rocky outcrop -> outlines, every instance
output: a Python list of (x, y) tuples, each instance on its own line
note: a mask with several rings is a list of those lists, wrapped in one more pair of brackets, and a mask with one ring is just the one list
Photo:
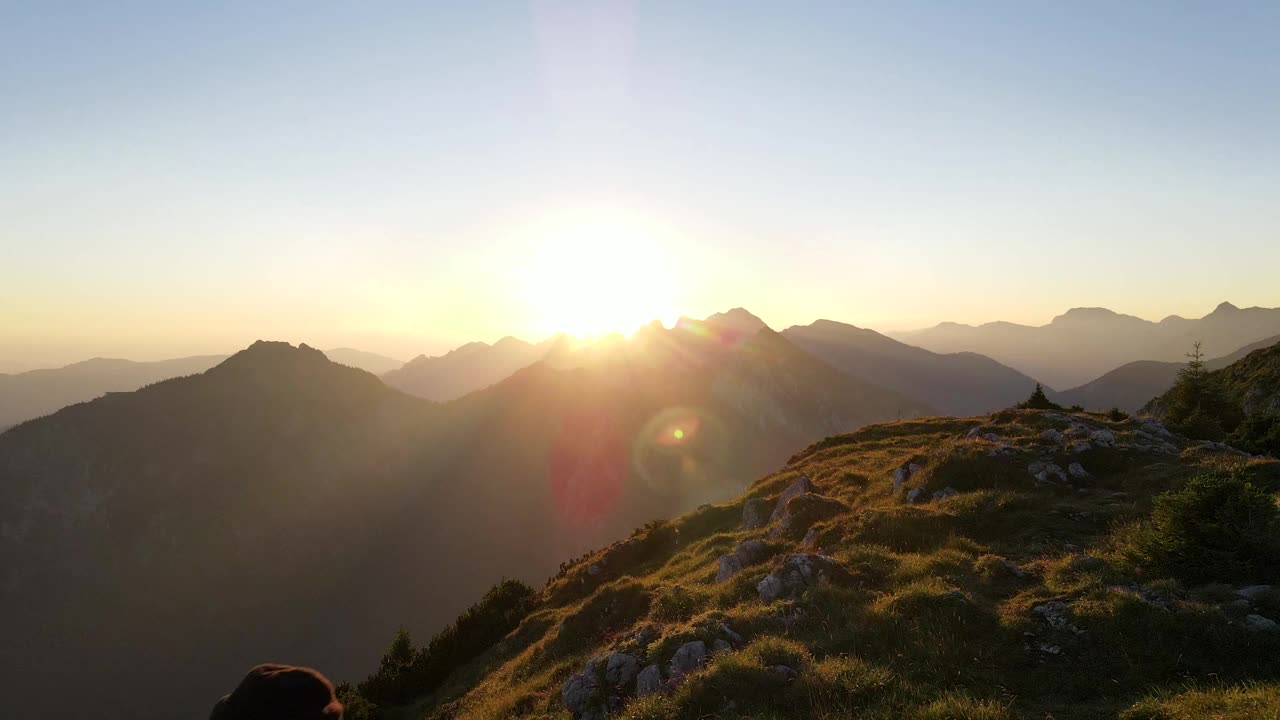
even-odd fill
[(778, 538), (783, 537), (798, 538), (814, 524), (849, 511), (849, 507), (838, 500), (810, 492), (794, 496), (783, 509), (778, 524), (769, 535)]
[(731, 578), (748, 566), (763, 561), (768, 555), (768, 546), (764, 541), (757, 539), (750, 539), (739, 544), (733, 553), (724, 555), (719, 558), (716, 582), (723, 582)]
[(802, 475), (790, 484), (782, 493), (769, 519), (771, 522), (775, 522), (783, 516), (787, 505), (794, 497), (807, 493), (815, 492), (815, 488), (808, 477)]
[(784, 597), (793, 597), (811, 587), (824, 583), (837, 581), (847, 578), (848, 574), (833, 558), (811, 553), (794, 553), (786, 556), (781, 560), (780, 566), (763, 579), (757, 586), (758, 595), (765, 603)]
[(692, 672), (702, 665), (707, 656), (707, 646), (702, 640), (687, 642), (680, 647), (672, 657), (670, 665), (670, 673), (673, 678), (680, 678)]

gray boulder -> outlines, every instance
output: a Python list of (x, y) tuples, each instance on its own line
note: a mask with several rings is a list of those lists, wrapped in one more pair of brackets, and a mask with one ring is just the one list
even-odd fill
[(565, 708), (575, 720), (600, 720), (606, 716), (605, 701), (600, 687), (599, 674), (600, 658), (589, 660), (582, 672), (569, 678), (562, 687), (561, 698)]
[(631, 694), (640, 668), (639, 660), (636, 656), (625, 653), (615, 652), (608, 657), (606, 667), (606, 682), (611, 689), (626, 695)]
[(921, 487), (916, 487), (907, 492), (906, 499), (907, 504), (915, 504), (924, 500), (925, 489)]
[(834, 559), (826, 556), (809, 553), (792, 553), (782, 559), (780, 566), (763, 579), (757, 586), (758, 594), (763, 601), (769, 602), (785, 596), (793, 596), (812, 586), (842, 578), (847, 574)]
[(1063, 443), (1064, 437), (1062, 432), (1056, 429), (1051, 428), (1043, 431), (1040, 435), (1041, 439), (1057, 444)]
[(1248, 614), (1245, 619), (1245, 625), (1247, 629), (1257, 632), (1275, 632), (1280, 630), (1280, 626), (1274, 621), (1261, 615), (1253, 614)]
[(1262, 585), (1255, 585), (1242, 587), (1236, 590), (1236, 594), (1241, 597), (1252, 602), (1260, 596), (1267, 594), (1272, 590), (1272, 586), (1264, 584)]
[(723, 582), (733, 577), (744, 568), (765, 559), (768, 552), (768, 546), (764, 541), (757, 539), (752, 539), (741, 542), (733, 553), (721, 556), (718, 561), (719, 565), (715, 582)]
[(1073, 462), (1068, 466), (1068, 471), (1071, 476), (1080, 479), (1090, 478), (1090, 473), (1087, 472), (1079, 462)]
[(896, 495), (901, 492), (903, 485), (910, 476), (910, 472), (908, 468), (904, 466), (894, 470), (893, 477), (893, 494)]
[(948, 486), (938, 491), (933, 494), (933, 498), (935, 501), (942, 500), (958, 495), (959, 493), (954, 487)]
[(712, 652), (715, 654), (719, 654), (731, 651), (733, 646), (727, 641), (723, 639), (715, 639), (712, 644)]
[(1112, 431), (1103, 429), (1093, 431), (1090, 435), (1090, 438), (1094, 443), (1104, 447), (1108, 447), (1115, 443), (1116, 437)]
[(783, 491), (769, 519), (771, 522), (777, 520), (782, 516), (789, 501), (796, 496), (806, 493), (815, 491), (811, 482), (807, 476), (800, 476), (790, 485)]
[(707, 648), (703, 641), (699, 640), (687, 643), (681, 646), (672, 657), (670, 667), (672, 677), (679, 677), (694, 671), (705, 661), (707, 654)]
[(663, 681), (661, 669), (657, 664), (651, 664), (642, 670), (638, 675), (636, 687), (636, 696), (640, 697), (657, 692), (661, 689)]

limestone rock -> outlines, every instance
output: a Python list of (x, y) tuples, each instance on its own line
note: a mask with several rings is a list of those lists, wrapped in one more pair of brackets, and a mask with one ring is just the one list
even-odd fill
[(909, 491), (906, 496), (906, 502), (909, 504), (915, 504), (924, 500), (925, 489), (921, 487), (916, 487)]
[(639, 660), (636, 656), (625, 653), (615, 652), (608, 657), (606, 667), (606, 682), (611, 689), (626, 695), (631, 694), (639, 669)]
[(699, 640), (687, 643), (681, 646), (672, 657), (671, 664), (671, 676), (680, 677), (696, 670), (706, 660), (707, 648), (703, 641)]
[(636, 687), (636, 696), (640, 697), (657, 692), (661, 689), (663, 681), (661, 669), (657, 664), (651, 664), (642, 670), (638, 675)]
[(793, 596), (810, 587), (842, 578), (848, 573), (833, 559), (826, 556), (809, 553), (794, 553), (784, 557), (779, 566), (757, 585), (759, 596), (764, 602), (770, 602), (784, 596)]
[(1071, 476), (1079, 479), (1083, 479), (1091, 477), (1090, 473), (1087, 472), (1079, 462), (1069, 464), (1068, 471)]
[(600, 691), (599, 674), (600, 657), (589, 661), (582, 672), (569, 678), (562, 687), (561, 696), (564, 707), (575, 720), (596, 720), (605, 717), (604, 699)]
[(1063, 433), (1057, 429), (1049, 428), (1044, 431), (1040, 434), (1040, 438), (1047, 441), (1057, 444), (1063, 443), (1064, 437)]
[(1104, 447), (1108, 447), (1112, 445), (1116, 442), (1116, 437), (1112, 431), (1104, 429), (1092, 431), (1089, 437), (1096, 444)]
[(783, 491), (770, 517), (770, 521), (776, 521), (781, 518), (787, 505), (793, 497), (806, 493), (815, 492), (813, 485), (807, 476), (800, 476), (790, 485)]
[(733, 553), (722, 556), (718, 559), (719, 566), (715, 582), (722, 582), (731, 578), (744, 568), (766, 558), (768, 551), (768, 546), (764, 541), (757, 539), (750, 539), (739, 544)]
[(1247, 629), (1257, 632), (1275, 632), (1280, 631), (1280, 626), (1274, 621), (1261, 615), (1253, 614), (1248, 614), (1245, 619), (1245, 625)]
[(719, 654), (731, 651), (733, 646), (727, 641), (723, 639), (715, 639), (712, 644), (712, 652), (715, 654)]
[(778, 526), (770, 534), (774, 537), (797, 537), (816, 523), (849, 511), (849, 507), (838, 500), (809, 492), (794, 496), (783, 509)]

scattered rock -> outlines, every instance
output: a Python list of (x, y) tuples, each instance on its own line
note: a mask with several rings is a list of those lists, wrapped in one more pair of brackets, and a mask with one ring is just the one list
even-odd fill
[(718, 628), (719, 632), (722, 634), (735, 644), (741, 644), (745, 641), (742, 636), (723, 623), (719, 623)]
[(1252, 604), (1249, 600), (1242, 598), (1238, 598), (1225, 604), (1224, 609), (1240, 612), (1246, 611), (1250, 609)]
[(798, 672), (789, 666), (779, 664), (769, 667), (768, 670), (773, 673), (779, 675), (788, 681), (795, 680), (798, 676)]
[(782, 517), (787, 505), (792, 498), (807, 493), (816, 492), (808, 477), (803, 475), (798, 477), (795, 481), (784, 490), (779, 499), (770, 517), (770, 522), (775, 521)]
[(894, 470), (893, 475), (893, 493), (895, 496), (901, 492), (903, 484), (909, 479), (910, 473), (909, 469), (904, 466)]
[(906, 502), (909, 504), (915, 504), (918, 502), (922, 502), (925, 493), (925, 489), (921, 487), (916, 487), (909, 491), (906, 496)]
[(1114, 433), (1111, 430), (1101, 429), (1092, 432), (1089, 437), (1096, 444), (1105, 447), (1111, 446), (1116, 440)]
[(714, 654), (718, 654), (731, 651), (733, 646), (727, 641), (723, 639), (715, 639), (712, 644), (712, 651)]
[(1280, 630), (1280, 626), (1274, 621), (1261, 615), (1253, 614), (1248, 614), (1245, 619), (1245, 627), (1251, 631), (1260, 632), (1275, 632)]
[(757, 586), (760, 598), (767, 603), (784, 596), (793, 596), (812, 586), (837, 579), (847, 574), (834, 559), (826, 556), (809, 553), (794, 553), (784, 557), (779, 567), (763, 579)]
[(1262, 584), (1242, 587), (1236, 590), (1237, 595), (1251, 602), (1256, 600), (1260, 596), (1264, 595), (1271, 592), (1273, 586)]
[(800, 546), (803, 550), (810, 551), (818, 550), (818, 535), (816, 527), (811, 527), (806, 533), (804, 537), (801, 541)]
[(636, 656), (625, 653), (616, 652), (609, 655), (606, 665), (606, 682), (610, 688), (625, 695), (631, 694), (635, 682), (640, 668), (639, 660)]
[(910, 474), (914, 475), (918, 473), (922, 470), (922, 466), (916, 463), (911, 463), (907, 466)]
[(651, 664), (642, 670), (637, 677), (636, 691), (636, 695), (640, 697), (657, 692), (661, 689), (663, 682), (662, 673), (660, 667), (656, 664)]
[(983, 430), (983, 426), (976, 426), (978, 427), (971, 428), (965, 435), (966, 438), (973, 438), (977, 437), (982, 434)]
[(779, 523), (770, 534), (773, 537), (796, 537), (816, 523), (849, 511), (849, 507), (840, 501), (811, 492), (797, 495), (790, 500), (783, 510)]
[(932, 498), (936, 501), (945, 499), (960, 494), (954, 487), (948, 486), (934, 493)]
[(752, 529), (763, 527), (768, 521), (766, 514), (766, 506), (765, 502), (762, 498), (754, 497), (749, 499), (744, 503), (743, 510), (743, 528)]
[(994, 433), (987, 433), (982, 436), (985, 440), (992, 442), (1000, 442), (1000, 437)]
[(697, 669), (706, 660), (707, 648), (703, 641), (699, 640), (684, 644), (676, 651), (671, 660), (671, 676), (676, 677), (681, 677)]
[(570, 677), (561, 688), (562, 704), (575, 720), (602, 720), (607, 714), (600, 691), (598, 668), (601, 662), (600, 657), (587, 662), (583, 672)]
[(1070, 451), (1074, 453), (1080, 453), (1088, 451), (1092, 449), (1092, 445), (1086, 441), (1080, 440), (1073, 442), (1070, 446)]
[(1041, 439), (1057, 444), (1061, 444), (1064, 440), (1064, 436), (1062, 432), (1056, 429), (1051, 428), (1043, 431), (1040, 435)]
[(763, 540), (755, 539), (750, 539), (739, 544), (733, 553), (722, 556), (718, 560), (719, 566), (715, 582), (722, 582), (731, 578), (747, 566), (764, 560), (768, 553), (768, 546)]
[(1057, 629), (1067, 628), (1070, 623), (1070, 607), (1063, 601), (1051, 601), (1050, 602), (1034, 607), (1031, 612), (1040, 618), (1052, 628)]
[(1091, 477), (1090, 473), (1087, 472), (1079, 462), (1073, 462), (1068, 466), (1068, 471), (1071, 476), (1080, 479), (1085, 479)]

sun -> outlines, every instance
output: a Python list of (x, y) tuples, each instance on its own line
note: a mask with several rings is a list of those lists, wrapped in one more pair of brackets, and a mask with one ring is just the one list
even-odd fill
[(675, 320), (677, 268), (670, 250), (671, 234), (652, 221), (635, 214), (616, 210), (594, 210), (561, 214), (542, 221), (531, 229), (525, 242), (530, 262), (521, 270), (525, 287), (524, 302), (533, 322), (550, 332), (565, 332), (582, 338), (616, 332), (628, 335), (656, 318), (668, 325)]

